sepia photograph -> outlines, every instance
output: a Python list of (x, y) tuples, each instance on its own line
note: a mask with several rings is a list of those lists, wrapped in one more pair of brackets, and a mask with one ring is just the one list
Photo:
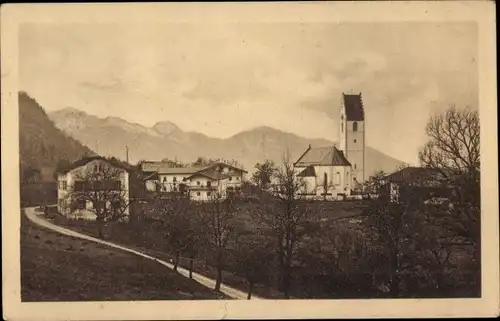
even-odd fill
[(135, 319), (308, 318), (420, 316), (490, 316), (499, 315), (498, 186), (494, 4), (486, 2), (414, 3), (221, 3), (16, 5), (2, 6), (2, 221), (4, 276), (4, 304), (9, 300), (7, 319)]

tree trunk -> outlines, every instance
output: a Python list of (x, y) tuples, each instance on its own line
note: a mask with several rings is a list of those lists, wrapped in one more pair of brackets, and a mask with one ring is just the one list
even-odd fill
[(98, 227), (98, 238), (103, 239), (104, 237), (103, 222), (104, 224), (102, 217), (98, 216), (97, 216), (96, 220)]
[(220, 289), (222, 281), (222, 267), (219, 263), (217, 266), (217, 274), (215, 287), (215, 291), (220, 291)]
[(180, 252), (178, 251), (176, 251), (176, 255), (174, 265), (174, 269), (172, 270), (177, 271), (179, 263), (180, 257)]
[(282, 285), (282, 289), (284, 296), (285, 299), (289, 299), (290, 281), (290, 274), (289, 265), (288, 267), (286, 263), (283, 268)]
[(247, 300), (250, 300), (252, 295), (253, 289), (253, 282), (249, 282), (249, 286), (248, 291)]
[(217, 257), (215, 258), (217, 259), (216, 261), (217, 275), (215, 289), (216, 291), (220, 291), (220, 287), (222, 282), (222, 250), (220, 249), (218, 249)]
[(189, 278), (192, 279), (193, 265), (193, 258), (190, 258), (189, 263)]
[(399, 284), (398, 265), (398, 261), (397, 252), (391, 254), (391, 276), (390, 289), (390, 293), (392, 297), (399, 297)]

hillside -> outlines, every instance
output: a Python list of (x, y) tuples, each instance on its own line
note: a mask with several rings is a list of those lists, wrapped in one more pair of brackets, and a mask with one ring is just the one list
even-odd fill
[[(284, 152), (288, 149), (293, 159), (299, 157), (310, 143), (313, 147), (327, 146), (334, 143), (323, 139), (309, 139), (268, 127), (259, 127), (239, 133), (226, 139), (212, 138), (200, 133), (184, 131), (171, 122), (159, 122), (151, 127), (129, 123), (122, 119), (114, 117), (100, 118), (85, 113), (72, 107), (50, 113), (49, 116), (60, 129), (83, 143), (96, 149), (102, 156), (114, 156), (125, 160), (126, 153), (125, 145), (129, 147), (129, 160), (133, 163), (143, 159), (154, 160), (160, 160), (164, 158), (177, 159), (182, 162), (192, 162), (199, 156), (211, 158), (235, 159), (245, 166), (250, 173), (256, 163), (269, 159), (279, 163)], [(369, 175), (379, 170), (392, 171), (402, 164), (401, 162), (367, 146), (367, 170)]]
[(34, 170), (39, 171), (43, 180), (49, 180), (53, 179), (53, 173), (59, 161), (64, 160), (73, 161), (78, 159), (85, 155), (93, 155), (93, 151), (57, 128), (54, 123), (50, 120), (43, 108), (32, 98), (26, 92), (20, 92), (18, 96), (19, 102), (19, 125), (20, 171), (22, 180), (27, 178), (28, 173)]

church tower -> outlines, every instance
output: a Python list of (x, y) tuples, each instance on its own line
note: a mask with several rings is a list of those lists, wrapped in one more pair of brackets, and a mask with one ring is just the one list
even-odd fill
[(347, 159), (351, 164), (351, 186), (354, 187), (359, 183), (363, 183), (365, 180), (365, 119), (364, 108), (362, 100), (361, 93), (357, 94), (346, 94), (342, 93), (342, 98), (340, 118), (340, 147)]

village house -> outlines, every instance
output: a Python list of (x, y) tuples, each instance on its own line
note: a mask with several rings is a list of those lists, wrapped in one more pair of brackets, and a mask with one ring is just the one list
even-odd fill
[(386, 176), (385, 175), (384, 182), (385, 186), (389, 189), (389, 193), (391, 201), (397, 203), (403, 201), (416, 193), (428, 200), (433, 199), (438, 201), (447, 198), (451, 195), (452, 189), (447, 186), (445, 176), (438, 170), (434, 168), (420, 167), (407, 167)]
[[(108, 208), (115, 205), (118, 201), (122, 207), (121, 214), (125, 216), (129, 216), (129, 210), (128, 206), (130, 197), (129, 190), (129, 170), (117, 162), (112, 162), (102, 157), (96, 156), (81, 159), (71, 164), (66, 168), (58, 170), (57, 175), (57, 187), (58, 211), (62, 214), (76, 218), (95, 220), (94, 206), (104, 206)], [(89, 193), (88, 197), (85, 197), (85, 193)], [(92, 198), (98, 200), (93, 202)]]
[(142, 171), (146, 174), (145, 183), (147, 191), (152, 191), (166, 193), (177, 193), (188, 196), (195, 201), (206, 201), (216, 197), (220, 197), (225, 198), (240, 194), (241, 190), (241, 185), (245, 178), (246, 171), (231, 165), (220, 162), (215, 162), (206, 166), (192, 167), (173, 167), (168, 163), (144, 161), (140, 166)]

